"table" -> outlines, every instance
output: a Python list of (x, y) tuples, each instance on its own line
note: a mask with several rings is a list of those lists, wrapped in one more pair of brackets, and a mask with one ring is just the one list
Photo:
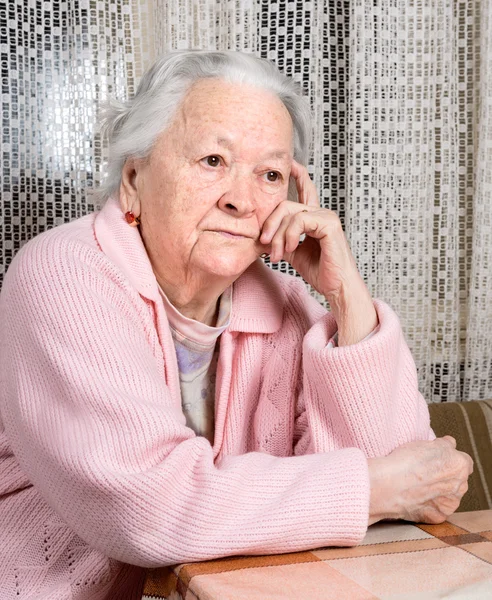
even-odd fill
[(443, 598), (455, 600), (492, 600), (492, 510), (453, 514), (445, 523), (438, 525), (417, 525), (406, 522), (381, 522), (370, 527), (362, 544), (352, 548), (326, 548), (303, 552), (269, 556), (233, 557), (197, 563), (192, 563), (148, 571), (143, 599), (192, 600), (435, 600)]

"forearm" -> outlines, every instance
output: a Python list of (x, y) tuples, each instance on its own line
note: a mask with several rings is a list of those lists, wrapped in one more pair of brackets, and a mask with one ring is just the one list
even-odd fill
[(307, 423), (310, 429), (315, 452), (326, 451), (330, 446), (330, 431), (336, 431), (338, 439), (343, 440), (343, 445), (361, 448), (368, 457), (384, 456), (403, 443), (415, 440), (429, 439), (430, 433), (428, 407), (419, 392), (414, 361), (404, 339), (398, 318), (391, 308), (378, 300), (373, 300), (379, 321), (378, 332), (362, 343), (331, 349), (326, 348), (338, 325), (333, 314), (329, 313), (311, 328), (305, 337), (303, 346)]
[(368, 336), (378, 326), (378, 318), (373, 301), (364, 282), (360, 280), (343, 288), (336, 296), (326, 296), (332, 310), (331, 311), (337, 323), (338, 329), (338, 347), (346, 346), (358, 343)]

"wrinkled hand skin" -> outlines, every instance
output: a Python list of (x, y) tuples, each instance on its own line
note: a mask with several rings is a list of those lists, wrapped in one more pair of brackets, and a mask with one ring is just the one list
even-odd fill
[[(315, 184), (311, 181), (307, 169), (294, 160), (292, 164), (291, 176), (295, 181), (297, 187), (299, 202), (284, 201), (279, 204), (263, 224), (260, 241), (264, 246), (263, 250), (270, 254), (271, 263), (285, 259), (304, 279), (329, 300), (335, 300), (340, 296), (342, 287), (352, 286), (356, 281), (360, 288), (362, 281), (338, 216), (334, 211), (321, 207)], [(306, 235), (304, 242), (300, 245), (300, 237)]]
[[(338, 216), (334, 211), (320, 207), (318, 194), (306, 168), (293, 160), (291, 174), (297, 186), (299, 202), (286, 201), (280, 202), (263, 224), (259, 248), (260, 253), (267, 252), (272, 263), (284, 259), (315, 289), (326, 298), (337, 324), (338, 332), (338, 346), (343, 346), (355, 344), (361, 341), (378, 326), (378, 317), (369, 291), (359, 272)], [(301, 235), (305, 235), (304, 242), (300, 243)]]
[(459, 506), (461, 499), (468, 489), (468, 479), (473, 470), (473, 461), (469, 455), (456, 449), (456, 441), (450, 435), (430, 441), (418, 441), (405, 444), (397, 448), (386, 457), (368, 459), (371, 493), (369, 525), (383, 519), (401, 519), (421, 523), (436, 524), (444, 522)]

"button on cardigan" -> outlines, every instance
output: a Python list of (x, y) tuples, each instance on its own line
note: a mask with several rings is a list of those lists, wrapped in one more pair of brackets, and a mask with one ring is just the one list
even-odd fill
[(301, 280), (269, 270), (258, 260), (233, 284), (233, 316), (221, 339), (216, 388), (214, 445), (187, 428), (181, 405), (178, 369), (171, 333), (151, 266), (137, 228), (128, 227), (117, 202), (110, 199), (101, 211), (45, 232), (25, 245), (10, 265), (0, 300), (0, 598), (112, 599), (138, 599), (145, 568), (238, 554), (284, 553), (329, 545), (356, 545), (367, 529), (370, 491), (366, 457), (386, 455), (403, 442), (433, 438), (426, 403), (418, 391), (415, 367), (396, 315), (384, 302), (375, 301), (380, 327), (372, 337), (350, 347), (326, 348), (337, 327), (333, 317), (309, 295)]

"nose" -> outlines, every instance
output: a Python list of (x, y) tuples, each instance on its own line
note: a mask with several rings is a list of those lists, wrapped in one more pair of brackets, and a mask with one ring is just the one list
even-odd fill
[(251, 178), (244, 174), (238, 174), (234, 177), (231, 177), (228, 183), (228, 187), (221, 197), (218, 204), (220, 209), (237, 218), (248, 218), (254, 213), (256, 208), (254, 188), (254, 183)]

